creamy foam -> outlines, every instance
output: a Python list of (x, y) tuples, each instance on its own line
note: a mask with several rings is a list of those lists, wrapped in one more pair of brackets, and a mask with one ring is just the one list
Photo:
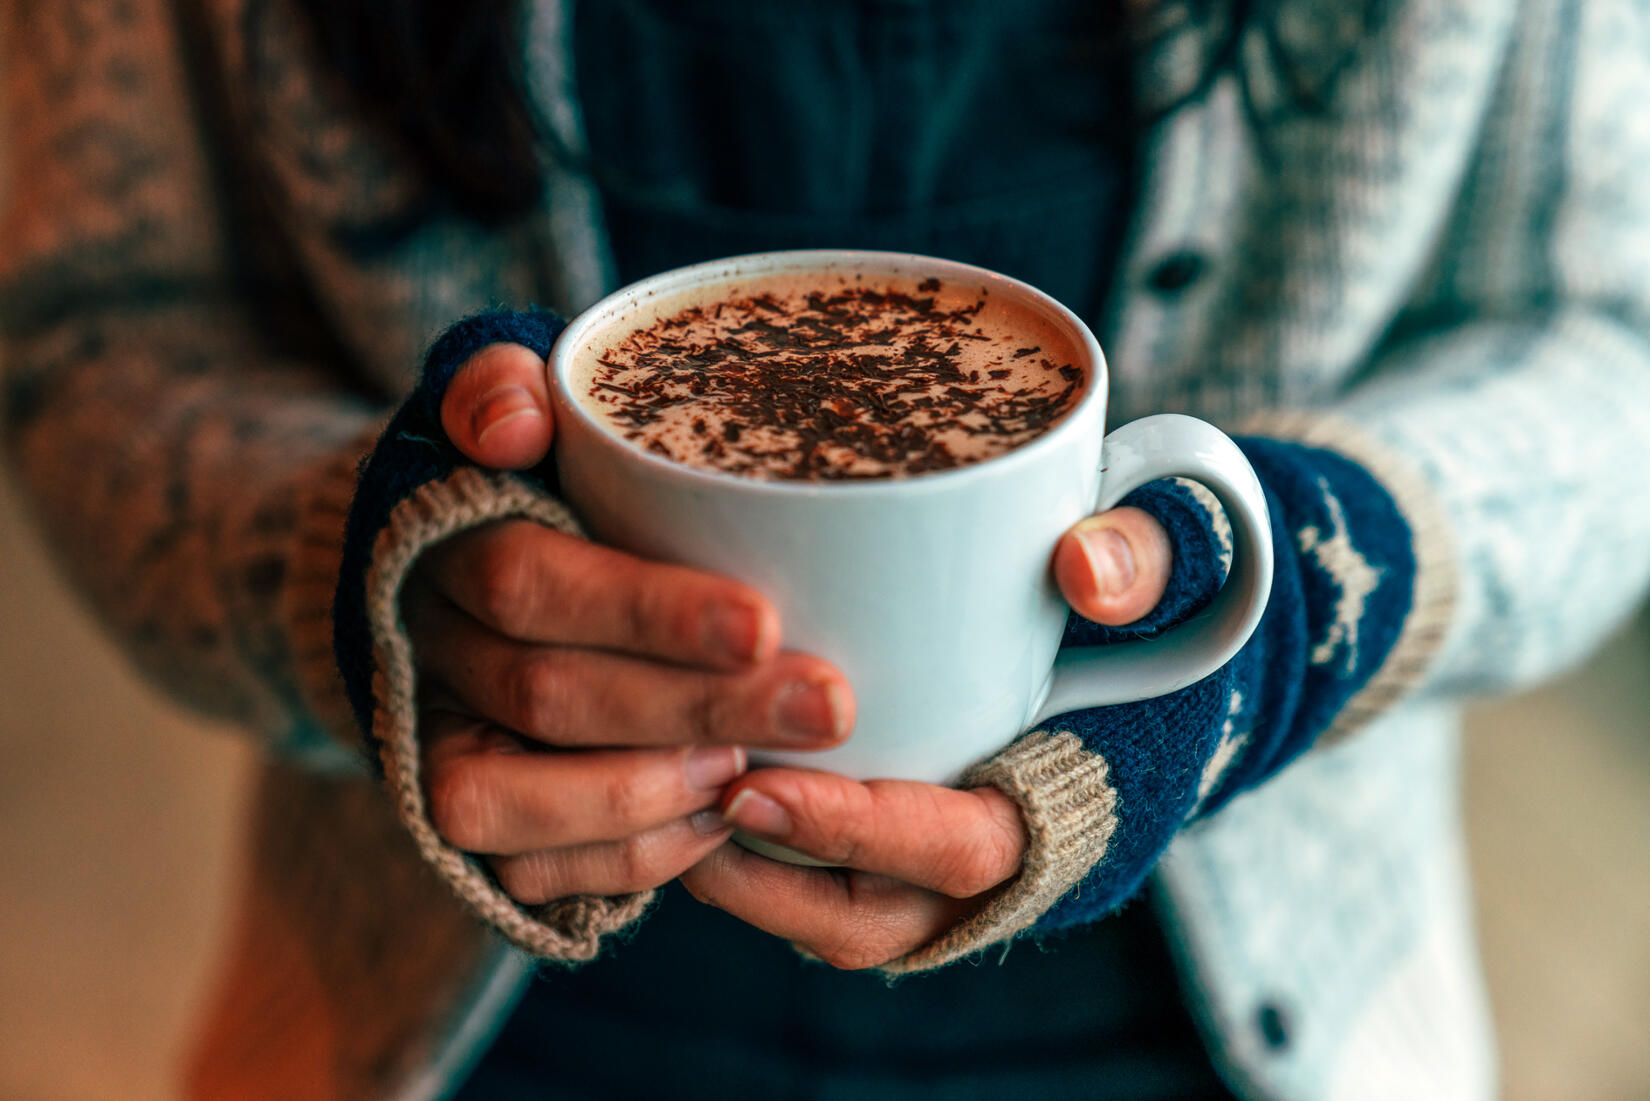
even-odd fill
[(648, 302), (624, 324), (593, 340), (573, 361), (569, 382), (580, 403), (617, 435), (687, 465), (761, 478), (819, 480), (899, 477), (955, 467), (1006, 453), (1045, 432), (1075, 405), (1085, 386), (1080, 346), (1065, 328), (978, 285), (818, 271), (731, 281)]

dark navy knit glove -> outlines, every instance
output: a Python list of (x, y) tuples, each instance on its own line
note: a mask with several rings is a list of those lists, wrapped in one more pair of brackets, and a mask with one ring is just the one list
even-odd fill
[[(471, 356), (493, 343), (518, 343), (545, 357), (565, 324), (557, 315), (537, 309), (525, 311), (489, 311), (469, 317), (451, 327), (429, 349), (419, 383), (391, 421), (363, 465), (347, 522), (341, 571), (334, 606), (334, 652), (355, 717), (366, 737), (373, 762), (378, 762), (373, 689), (375, 668), (373, 634), (369, 623), (367, 581), (375, 546), (397, 509), (419, 489), (445, 479), (470, 463), (447, 438), (441, 424), (441, 404), (455, 373)], [(547, 460), (531, 470), (507, 474), (539, 491), (554, 489), (554, 466)]]
[(436, 830), (424, 798), (416, 668), (413, 649), (401, 619), (400, 592), (421, 553), (460, 532), (507, 519), (525, 519), (566, 534), (580, 534), (576, 520), (556, 496), (554, 468), (548, 460), (525, 472), (485, 469), (470, 462), (444, 434), (440, 410), (454, 376), (473, 355), (492, 344), (515, 343), (545, 359), (565, 323), (545, 311), (494, 312), (469, 317), (448, 330), (429, 351), (419, 385), (395, 415), (362, 468), (347, 524), (343, 561), (334, 606), (334, 649), (347, 692), (374, 766), (381, 769), (390, 800), (420, 854), (474, 914), (528, 954), (549, 960), (590, 960), (600, 949), (603, 939), (632, 925), (652, 902), (654, 891), (575, 895), (530, 907), (507, 894), (483, 861), (454, 847)]
[[(1270, 777), (1313, 744), (1382, 665), (1397, 640), (1413, 603), (1416, 564), (1409, 526), (1386, 490), (1360, 466), (1332, 452), (1296, 444), (1249, 438), (1237, 441), (1255, 469), (1268, 500), (1276, 564), (1269, 605), (1254, 635), (1230, 663), (1198, 683), (1166, 697), (1060, 715), (1041, 725), (1043, 733), (1070, 732), (1082, 745), (1074, 757), (1103, 760), (1102, 781), (1113, 819), (1098, 862), (1032, 926), (1035, 932), (1050, 932), (1092, 921), (1114, 910), (1134, 895), (1180, 828)], [(1151, 636), (1206, 606), (1225, 576), (1211, 517), (1189, 490), (1158, 482), (1128, 501), (1158, 516), (1170, 533), (1176, 560), (1165, 597), (1152, 616), (1126, 629), (1104, 628), (1073, 617), (1067, 628), (1066, 644), (1089, 645), (1127, 636)]]

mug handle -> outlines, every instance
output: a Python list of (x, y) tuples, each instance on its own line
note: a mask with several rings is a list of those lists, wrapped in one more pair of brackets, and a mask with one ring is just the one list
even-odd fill
[(1101, 491), (1096, 511), (1111, 509), (1132, 490), (1160, 478), (1182, 476), (1206, 485), (1224, 507), (1233, 533), (1232, 566), (1223, 586), (1207, 610), (1151, 640), (1129, 640), (1099, 646), (1066, 648), (1057, 656), (1047, 693), (1027, 727), (1066, 712), (1157, 697), (1193, 684), (1225, 664), (1251, 636), (1268, 602), (1274, 566), (1269, 512), (1261, 487), (1248, 461), (1230, 438), (1207, 422), (1179, 414), (1161, 414), (1138, 419), (1111, 432), (1103, 439)]

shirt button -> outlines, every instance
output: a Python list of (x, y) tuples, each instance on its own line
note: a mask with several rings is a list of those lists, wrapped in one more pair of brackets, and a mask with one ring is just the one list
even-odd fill
[(1202, 277), (1208, 265), (1203, 255), (1193, 250), (1181, 250), (1170, 254), (1159, 261), (1149, 274), (1147, 282), (1152, 289), (1163, 296), (1177, 295)]
[(1290, 1041), (1288, 1020), (1280, 1006), (1270, 1001), (1261, 1004), (1257, 1010), (1255, 1024), (1266, 1046), (1271, 1051), (1280, 1052), (1288, 1047)]

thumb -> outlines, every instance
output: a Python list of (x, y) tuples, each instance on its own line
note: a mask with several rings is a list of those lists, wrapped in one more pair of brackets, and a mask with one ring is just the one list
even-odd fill
[(455, 374), (441, 403), (441, 422), (446, 435), (465, 456), (479, 465), (499, 469), (522, 469), (539, 463), (548, 451), (554, 429), (546, 378), (546, 362), (526, 346), (512, 343), (498, 343), (487, 346), (469, 358)]
[(1124, 626), (1148, 614), (1163, 596), (1172, 568), (1172, 548), (1166, 532), (1156, 519), (1141, 509), (1126, 506), (1084, 519), (1063, 535), (1056, 547), (1054, 562), (1055, 578), (1066, 600), (1081, 616), (1106, 626)]

